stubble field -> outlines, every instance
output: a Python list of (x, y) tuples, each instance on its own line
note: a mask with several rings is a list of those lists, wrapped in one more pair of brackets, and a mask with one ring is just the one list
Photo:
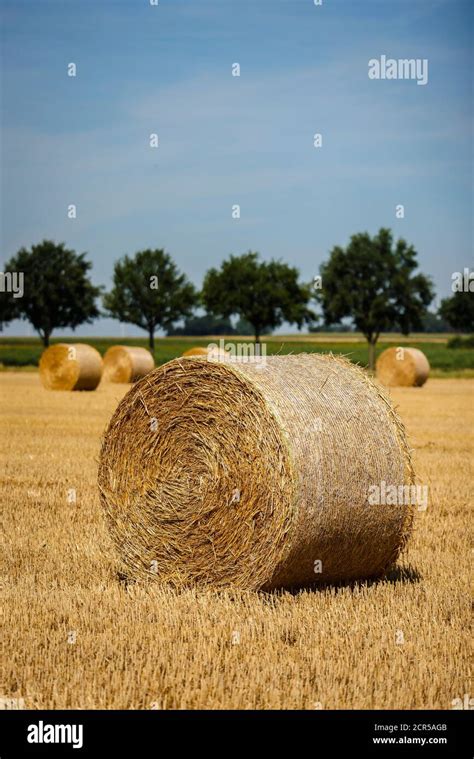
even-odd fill
[(342, 587), (267, 594), (186, 590), (180, 593), (157, 585), (125, 585), (115, 574), (114, 555), (101, 512), (96, 484), (97, 464), (101, 434), (127, 386), (103, 385), (94, 393), (58, 393), (42, 390), (37, 373), (0, 373), (3, 542), (2, 603), (4, 614), (4, 680), (0, 687), (2, 698), (23, 700), (24, 708), (149, 708), (337, 709), (352, 708), (451, 709), (454, 701), (474, 692), (469, 675), (469, 575), (472, 558), (468, 534), (469, 510), (472, 499), (473, 407), (474, 379), (432, 379), (421, 389), (397, 389), (391, 393), (407, 426), (420, 484), (429, 485), (429, 509), (417, 513), (414, 535), (397, 568), (385, 580)]

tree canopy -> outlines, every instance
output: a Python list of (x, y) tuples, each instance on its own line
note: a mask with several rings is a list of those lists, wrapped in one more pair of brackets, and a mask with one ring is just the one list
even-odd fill
[(236, 330), (233, 327), (229, 319), (222, 319), (216, 318), (208, 314), (200, 316), (192, 316), (185, 319), (182, 327), (172, 327), (167, 330), (167, 336), (196, 336), (219, 335), (228, 335), (235, 334)]
[(85, 253), (77, 254), (74, 250), (66, 248), (64, 243), (56, 243), (50, 240), (44, 240), (30, 249), (22, 248), (6, 263), (5, 272), (23, 273), (23, 297), (14, 298), (12, 293), (3, 293), (0, 320), (4, 323), (17, 318), (28, 320), (39, 335), (44, 345), (48, 347), (50, 337), (54, 329), (65, 327), (74, 329), (81, 324), (91, 322), (100, 315), (96, 300), (102, 289), (93, 285), (87, 273), (93, 265), (85, 259)]
[(317, 293), (317, 298), (321, 306), (326, 324), (336, 323), (347, 317), (351, 318), (356, 328), (363, 333), (369, 344), (369, 365), (373, 370), (375, 363), (375, 346), (381, 332), (396, 327), (405, 335), (414, 329), (422, 329), (427, 308), (434, 296), (431, 280), (422, 273), (415, 273), (418, 267), (416, 250), (404, 240), (400, 238), (394, 245), (391, 230), (382, 228), (373, 238), (367, 233), (360, 233), (352, 236), (346, 248), (334, 247), (328, 260), (321, 266), (322, 288)]
[(275, 329), (284, 322), (295, 323), (300, 329), (304, 323), (309, 323), (317, 317), (308, 307), (311, 296), (310, 286), (298, 283), (299, 273), (297, 269), (279, 261), (260, 261), (258, 252), (249, 252), (239, 256), (231, 256), (223, 262), (219, 270), (212, 268), (205, 275), (201, 297), (204, 305), (210, 313), (226, 318), (236, 315), (250, 324), (254, 332), (256, 342), (259, 342), (264, 329)]
[(442, 300), (439, 310), (440, 316), (447, 321), (450, 326), (454, 329), (469, 332), (474, 332), (474, 292), (468, 290), (455, 292), (452, 297)]
[(154, 350), (154, 337), (156, 328), (169, 329), (182, 318), (190, 316), (197, 299), (194, 287), (178, 269), (170, 256), (162, 249), (147, 249), (130, 256), (126, 255), (115, 263), (112, 290), (104, 296), (104, 306), (108, 314), (122, 322), (133, 324), (148, 332), (150, 349)]

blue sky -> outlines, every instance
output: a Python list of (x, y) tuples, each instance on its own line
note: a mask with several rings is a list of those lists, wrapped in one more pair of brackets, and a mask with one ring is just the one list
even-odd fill
[[(311, 280), (334, 245), (345, 245), (352, 233), (388, 226), (417, 248), (421, 270), (433, 277), (438, 298), (450, 294), (451, 273), (472, 265), (472, 2), (455, 0), (324, 0), (320, 8), (309, 0), (160, 0), (157, 8), (145, 0), (18, 0), (2, 2), (2, 166), (1, 241), (2, 263), (22, 247), (49, 237), (90, 255), (94, 282), (109, 286), (116, 258), (146, 247), (164, 247), (198, 287), (206, 270), (231, 254), (257, 249), (264, 258), (281, 258), (298, 267), (304, 280)], [(368, 61), (383, 55), (395, 58), (428, 58), (429, 80), (425, 87), (412, 80), (369, 80)], [(121, 335), (120, 323), (106, 319), (77, 329), (77, 335)], [(14, 322), (3, 333), (27, 335), (27, 323)], [(159, 134), (160, 148), (149, 148), (149, 133)], [(77, 219), (67, 219), (67, 205), (77, 204)], [(232, 204), (241, 205), (241, 219), (231, 219)], [(395, 205), (405, 205), (405, 219), (396, 219)], [(315, 132), (323, 134), (322, 148), (312, 146)], [(66, 76), (69, 62), (77, 65), (77, 77)], [(240, 63), (241, 77), (231, 77), (231, 66)], [(145, 334), (127, 325), (125, 335)]]

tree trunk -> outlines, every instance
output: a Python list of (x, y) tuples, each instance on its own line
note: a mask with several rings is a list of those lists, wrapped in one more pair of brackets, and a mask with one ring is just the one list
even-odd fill
[(257, 329), (255, 329), (255, 342), (256, 344), (260, 344), (260, 331)]
[(154, 352), (155, 345), (154, 334), (154, 328), (149, 328), (149, 347), (152, 352)]
[(50, 333), (48, 332), (44, 332), (42, 335), (40, 332), (40, 337), (45, 348), (49, 347), (50, 343)]
[(372, 371), (376, 370), (375, 369), (375, 349), (376, 343), (377, 341), (372, 338), (368, 340), (369, 363), (369, 369)]

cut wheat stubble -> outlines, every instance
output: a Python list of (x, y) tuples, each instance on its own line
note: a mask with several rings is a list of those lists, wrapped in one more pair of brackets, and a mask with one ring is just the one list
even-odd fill
[(343, 359), (319, 354), (267, 357), (265, 365), (231, 362), (217, 363), (201, 358), (176, 359), (155, 370), (132, 388), (119, 405), (104, 436), (99, 465), (99, 487), (111, 534), (118, 551), (120, 572), (130, 578), (156, 578), (178, 586), (198, 584), (220, 587), (229, 585), (254, 590), (372, 577), (381, 574), (397, 557), (411, 530), (413, 507), (404, 505), (369, 506), (367, 493), (374, 484), (398, 485), (413, 482), (414, 476), (403, 427), (385, 394), (358, 368)]

